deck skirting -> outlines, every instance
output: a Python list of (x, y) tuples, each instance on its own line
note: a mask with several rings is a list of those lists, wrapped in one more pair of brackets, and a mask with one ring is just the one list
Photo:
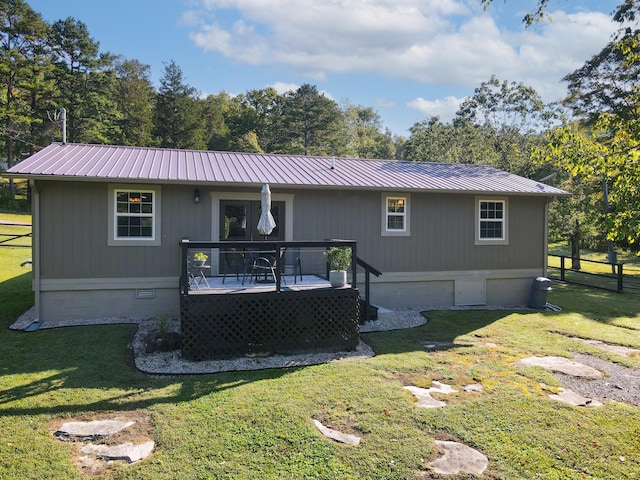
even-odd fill
[(230, 355), (298, 353), (303, 352), (356, 350), (359, 339), (359, 293), (357, 289), (347, 288), (329, 288), (301, 291), (292, 291), (249, 293), (240, 293), (229, 295), (181, 295), (182, 352), (184, 357), (193, 360), (201, 360)]

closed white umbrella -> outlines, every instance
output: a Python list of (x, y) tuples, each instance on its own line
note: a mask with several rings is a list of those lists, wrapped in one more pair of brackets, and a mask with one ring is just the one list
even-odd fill
[(259, 233), (265, 236), (270, 235), (276, 226), (275, 221), (271, 213), (271, 192), (268, 184), (264, 184), (261, 191), (261, 214), (257, 228)]

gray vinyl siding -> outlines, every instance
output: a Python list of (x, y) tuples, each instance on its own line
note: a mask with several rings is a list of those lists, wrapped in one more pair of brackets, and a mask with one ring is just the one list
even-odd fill
[(90, 182), (63, 182), (47, 181), (37, 183), (41, 198), (41, 279), (156, 277), (179, 276), (181, 255), (178, 243), (182, 237), (208, 240), (211, 232), (211, 220), (210, 204), (205, 201), (195, 205), (192, 200), (193, 187), (162, 185), (162, 226), (160, 246), (107, 246), (108, 222), (112, 221), (107, 212), (109, 197), (107, 184)]
[(294, 209), (294, 238), (308, 240), (330, 238), (356, 239), (358, 243), (358, 256), (384, 272), (416, 272), (540, 268), (544, 263), (545, 239), (545, 198), (527, 197), (508, 197), (508, 212), (509, 245), (475, 245), (475, 195), (453, 194), (411, 193), (411, 235), (406, 237), (387, 237), (381, 235), (381, 192), (306, 191), (296, 194)]
[[(358, 190), (271, 189), (274, 194), (293, 194), (293, 220), (293, 240), (355, 239), (358, 243), (358, 256), (383, 272), (429, 272), (543, 268), (545, 247), (545, 197), (523, 196), (508, 196), (509, 245), (475, 246), (475, 194), (424, 193), (413, 191), (410, 196), (411, 236), (391, 237), (381, 235), (381, 192)], [(211, 203), (209, 194), (213, 189), (200, 187), (202, 202), (194, 205), (192, 198), (194, 186), (162, 185), (162, 226), (160, 246), (107, 246), (108, 226), (108, 184), (95, 182), (37, 181), (41, 202), (41, 279), (176, 277), (180, 274), (181, 253), (178, 244), (183, 236), (195, 240), (211, 240)], [(241, 189), (228, 189), (236, 193)]]

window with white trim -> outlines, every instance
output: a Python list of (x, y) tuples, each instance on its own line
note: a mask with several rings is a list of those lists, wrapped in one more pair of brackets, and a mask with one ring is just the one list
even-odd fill
[(160, 245), (160, 187), (146, 188), (139, 186), (111, 185), (109, 189), (110, 202), (109, 207), (110, 220), (108, 245)]
[(410, 206), (411, 198), (410, 194), (399, 195), (393, 192), (381, 192), (381, 236), (410, 236)]
[(406, 211), (407, 201), (406, 197), (386, 197), (386, 229), (390, 232), (406, 232)]
[(505, 210), (503, 201), (480, 201), (480, 239), (485, 240), (500, 240), (504, 239), (504, 216)]
[(154, 191), (127, 191), (115, 190), (115, 196), (116, 205), (115, 212), (115, 217), (116, 225), (115, 238), (120, 239), (133, 238), (154, 239)]
[(508, 213), (507, 208), (508, 206), (506, 198), (478, 198), (476, 204), (476, 244), (493, 245), (508, 244)]

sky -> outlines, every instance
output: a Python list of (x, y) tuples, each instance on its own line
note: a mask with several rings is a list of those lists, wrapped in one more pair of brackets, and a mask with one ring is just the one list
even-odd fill
[(566, 86), (561, 79), (581, 66), (608, 43), (617, 27), (611, 20), (611, 13), (621, 0), (550, 0), (550, 20), (525, 29), (522, 16), (535, 9), (536, 0), (497, 0), (485, 11), (478, 0), (61, 0), (25, 0), (49, 22), (72, 17), (85, 23), (93, 39), (99, 42), (101, 52), (109, 52), (150, 65), (155, 87), (171, 59), (182, 69), (185, 82), (203, 95), (227, 92), (233, 95), (272, 86), (281, 94), (308, 83), (340, 104), (348, 103), (373, 108), (380, 115), (383, 126), (394, 134), (408, 136), (411, 125), (436, 115), (446, 122), (452, 119), (461, 101), (492, 76), (535, 88), (545, 101), (556, 101), (566, 96)]

